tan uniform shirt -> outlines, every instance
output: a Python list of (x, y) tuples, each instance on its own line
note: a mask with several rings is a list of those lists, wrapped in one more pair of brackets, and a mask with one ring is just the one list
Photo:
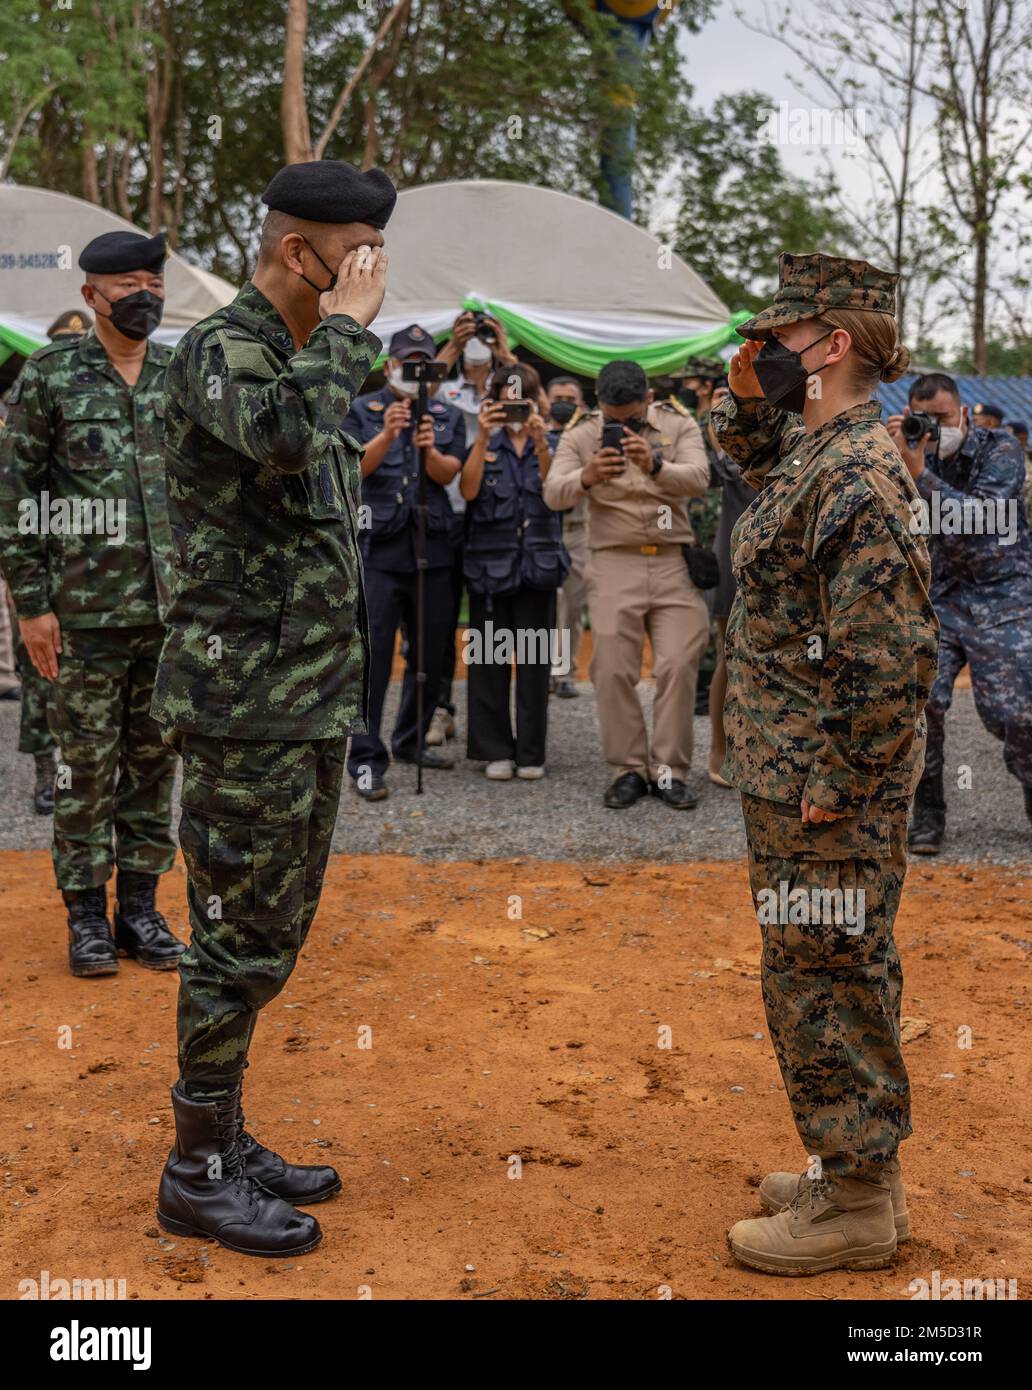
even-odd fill
[(591, 550), (648, 544), (668, 545), (691, 543), (694, 536), (681, 498), (700, 496), (709, 484), (709, 465), (698, 424), (665, 403), (649, 406), (644, 441), (661, 451), (662, 465), (656, 476), (651, 478), (630, 461), (622, 473), (611, 481), (595, 483), (586, 493), (581, 484), (581, 473), (601, 446), (603, 420), (600, 411), (589, 412), (562, 435), (543, 487), (546, 504), (555, 510), (567, 509), (588, 497)]

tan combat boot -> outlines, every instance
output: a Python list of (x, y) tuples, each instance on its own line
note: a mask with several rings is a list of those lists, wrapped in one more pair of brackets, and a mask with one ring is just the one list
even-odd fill
[(738, 1222), (727, 1236), (734, 1257), (746, 1265), (771, 1274), (794, 1276), (815, 1274), (838, 1268), (860, 1271), (882, 1268), (890, 1262), (897, 1245), (889, 1184), (845, 1178), (824, 1178), (806, 1182), (795, 1198), (777, 1215)]
[[(758, 1195), (763, 1206), (773, 1213), (779, 1212), (794, 1199), (804, 1184), (810, 1180), (806, 1173), (775, 1172), (767, 1175), (760, 1186)], [(911, 1233), (905, 1193), (901, 1176), (900, 1164), (898, 1159), (884, 1165), (885, 1176), (888, 1181), (891, 1195), (897, 1242), (902, 1243), (910, 1239)]]

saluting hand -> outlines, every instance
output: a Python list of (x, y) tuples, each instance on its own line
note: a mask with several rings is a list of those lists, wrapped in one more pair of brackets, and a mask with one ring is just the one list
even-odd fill
[(322, 294), (319, 299), (320, 318), (325, 318), (332, 314), (347, 314), (367, 328), (379, 312), (385, 293), (385, 277), (388, 260), (386, 250), (382, 247), (361, 246), (347, 254), (340, 264), (337, 281), (333, 289)]
[(729, 385), (734, 394), (741, 398), (762, 397), (763, 393), (752, 363), (764, 344), (761, 340), (747, 339), (731, 359), (729, 373)]

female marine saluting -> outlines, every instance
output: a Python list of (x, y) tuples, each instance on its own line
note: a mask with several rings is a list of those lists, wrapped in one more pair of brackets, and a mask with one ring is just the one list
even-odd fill
[(898, 340), (894, 306), (897, 276), (856, 261), (821, 255), (782, 255), (775, 303), (737, 330), (748, 340), (730, 363), (730, 394), (711, 415), (715, 436), (759, 494), (736, 525), (731, 546), (738, 591), (727, 632), (726, 778), (741, 791), (749, 848), (751, 886), (763, 935), (762, 987), (768, 1023), (808, 1165), (806, 1174), (771, 1173), (760, 1188), (761, 1200), (776, 1216), (738, 1222), (728, 1235), (734, 1255), (747, 1265), (781, 1275), (882, 1267), (909, 1231), (896, 1150), (911, 1131), (908, 1078), (900, 1050), (899, 1013), (902, 979), (892, 928), (906, 869), (906, 810), (922, 768), (925, 706), (936, 668), (937, 624), (928, 599), (930, 565), (924, 540), (912, 530), (916, 489), (881, 420), (874, 388), (905, 373), (910, 355)]

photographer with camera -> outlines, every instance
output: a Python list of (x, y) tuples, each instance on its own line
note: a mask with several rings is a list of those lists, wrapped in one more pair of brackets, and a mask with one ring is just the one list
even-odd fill
[(985, 429), (970, 421), (954, 380), (941, 372), (918, 377), (910, 387), (908, 411), (887, 420), (889, 430), (926, 506), (920, 525), (927, 533), (932, 562), (931, 599), (940, 624), (938, 671), (926, 710), (928, 732), (924, 771), (915, 794), (908, 843), (913, 853), (938, 854), (945, 831), (944, 728), (956, 678), (967, 663), (976, 707), (986, 729), (1003, 742), (1005, 767), (1022, 783), (1026, 811), (1032, 821), (1032, 542), (1024, 500), (1025, 462), (1018, 439), (1001, 429)]
[[(415, 324), (394, 334), (389, 344), (385, 387), (356, 399), (342, 428), (365, 446), (361, 461), (363, 510), (360, 537), (370, 633), (368, 733), (352, 735), (347, 767), (359, 794), (372, 801), (389, 795), (384, 777), (390, 758), (379, 731), (398, 629), (403, 626), (409, 643), (400, 706), (391, 743), (395, 760), (414, 764), (419, 742), (416, 671), (419, 450), (426, 447), (425, 636), (426, 689), (434, 694), (440, 685), (442, 654), (454, 651), (454, 624), (451, 620), (452, 511), (445, 488), (459, 473), (466, 453), (465, 428), (460, 410), (434, 397), (438, 384), (429, 380), (427, 413), (415, 420), (418, 363), (439, 381), (443, 370), (435, 361), (432, 335)], [(424, 747), (422, 766), (446, 770), (454, 765), (447, 752)], [(435, 704), (432, 697), (425, 706), (422, 733), (426, 736)]]
[[(486, 394), (488, 380), (495, 365), (517, 361), (508, 345), (504, 328), (495, 318), (485, 312), (465, 310), (459, 315), (453, 324), (451, 336), (437, 352), (437, 361), (445, 364), (449, 373), (458, 366), (457, 377), (443, 381), (437, 397), (461, 410), (465, 422), (467, 449), (474, 442), (477, 433), (480, 406)], [(455, 706), (452, 695), (455, 662), (455, 629), (458, 623), (464, 585), (463, 556), (466, 505), (456, 479), (448, 486), (447, 493), (453, 511), (450, 620), (441, 659), (441, 679), (437, 688), (429, 688), (436, 705), (427, 736), (427, 744), (440, 747), (455, 736)]]
[[(464, 572), (470, 597), (468, 708), (468, 758), (486, 761), (485, 775), (492, 780), (537, 779), (544, 776), (550, 672), (557, 593), (570, 567), (562, 541), (561, 519), (545, 503), (542, 489), (553, 460), (539, 408), (540, 380), (534, 368), (517, 362), (497, 368), (490, 379), (489, 394), (480, 409), (478, 432), (462, 474), (461, 489), (468, 506)], [(514, 735), (510, 715), (511, 667), (516, 662), (516, 726)]]
[[(626, 809), (650, 791), (674, 809), (692, 809), (698, 801), (685, 782), (691, 765), (696, 681), (709, 627), (707, 607), (687, 568), (682, 548), (694, 542), (683, 499), (701, 495), (709, 484), (709, 465), (696, 421), (665, 403), (648, 405), (648, 378), (637, 363), (613, 360), (601, 370), (595, 387), (600, 409), (589, 412), (561, 437), (543, 492), (548, 505), (560, 511), (588, 498), (590, 558), (585, 573), (592, 627), (591, 677), (595, 687), (603, 749), (614, 778), (603, 796), (606, 807)], [(646, 632), (652, 645), (655, 685), (652, 749), (637, 694)]]
[[(585, 498), (562, 516), (563, 542), (570, 559), (570, 571), (557, 597), (557, 630), (569, 632), (568, 650), (563, 655), (569, 660), (553, 666), (550, 686), (551, 692), (561, 698), (577, 698), (576, 678), (579, 648), (583, 633), (586, 604), (586, 590), (583, 576), (588, 557), (587, 524), (587, 503)], [(579, 382), (571, 376), (557, 376), (549, 382), (546, 393), (548, 441), (553, 454), (563, 431), (574, 426), (585, 412), (584, 396)]]

